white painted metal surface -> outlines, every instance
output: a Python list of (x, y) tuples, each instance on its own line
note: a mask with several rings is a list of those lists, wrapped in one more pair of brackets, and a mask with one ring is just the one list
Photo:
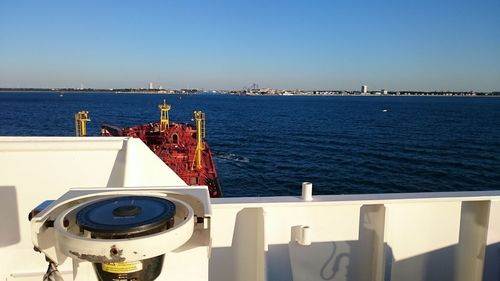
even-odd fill
[[(198, 272), (197, 280), (474, 280), (500, 280), (500, 191), (482, 192), (321, 196), (308, 196), (307, 186), (303, 197), (233, 198), (222, 198), (204, 202), (204, 208), (211, 211), (210, 219), (204, 222), (204, 229), (210, 229), (211, 242), (205, 247), (203, 242), (179, 248), (166, 257), (164, 272), (157, 280), (186, 280), (186, 274)], [(78, 189), (91, 193), (103, 191), (98, 187), (127, 187), (132, 192), (141, 192), (132, 187), (167, 190), (186, 185), (138, 140), (122, 138), (0, 138), (0, 210), (3, 224), (0, 230), (0, 280), (40, 280), (46, 268), (43, 255), (33, 251), (27, 213), (44, 200), (61, 198), (70, 188), (81, 187), (90, 189)], [(66, 280), (72, 280), (72, 262), (66, 262), (60, 267)], [(77, 279), (94, 281), (92, 273)], [(86, 271), (84, 261), (80, 273)]]
[[(91, 263), (116, 262), (135, 262), (159, 256), (165, 254), (164, 270), (157, 280), (163, 280), (167, 277), (171, 280), (208, 280), (208, 255), (210, 239), (210, 227), (203, 219), (209, 220), (210, 214), (209, 194), (207, 187), (194, 187), (184, 188), (166, 187), (162, 188), (153, 187), (131, 188), (86, 188), (72, 189), (57, 200), (31, 220), (33, 245), (55, 264), (62, 264), (72, 258), (73, 274), (72, 280), (79, 281), (97, 280)], [(81, 232), (75, 221), (75, 211), (93, 202), (118, 196), (129, 196), (132, 195), (150, 196), (167, 199), (176, 205), (175, 225), (169, 229), (139, 237), (120, 239), (106, 239), (92, 238), (85, 232)], [(199, 269), (186, 272), (178, 271), (177, 268), (191, 267), (190, 263), (200, 265)], [(54, 227), (47, 227), (47, 221), (54, 221)], [(201, 222), (195, 222), (195, 218), (202, 218)]]

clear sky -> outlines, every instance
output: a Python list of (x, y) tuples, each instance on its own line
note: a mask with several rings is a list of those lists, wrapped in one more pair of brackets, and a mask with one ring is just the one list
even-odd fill
[(0, 87), (80, 87), (81, 82), (86, 87), (146, 87), (150, 81), (167, 88), (196, 87), (223, 89), (240, 89), (255, 82), (262, 87), (298, 89), (359, 89), (362, 84), (368, 85), (369, 89), (457, 90), (500, 91), (500, 0), (412, 0), (375, 0), (371, 1), (343, 0), (310, 1), (302, 0), (273, 1), (269, 0), (192, 1), (188, 0), (134, 1), (121, 0), (47, 1), (0, 0)]

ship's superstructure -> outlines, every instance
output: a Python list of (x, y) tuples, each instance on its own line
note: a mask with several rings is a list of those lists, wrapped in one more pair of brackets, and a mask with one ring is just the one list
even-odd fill
[(163, 161), (172, 169), (189, 185), (207, 185), (209, 189), (211, 197), (221, 197), (221, 192), (216, 169), (212, 156), (211, 149), (205, 140), (206, 136), (206, 122), (205, 113), (201, 111), (194, 111), (194, 117), (195, 125), (171, 122), (169, 118), (169, 113), (171, 106), (164, 100), (163, 104), (159, 105), (160, 113), (160, 121), (126, 128), (119, 128), (115, 126), (104, 124), (101, 127), (101, 135), (106, 136), (126, 136), (139, 138)]

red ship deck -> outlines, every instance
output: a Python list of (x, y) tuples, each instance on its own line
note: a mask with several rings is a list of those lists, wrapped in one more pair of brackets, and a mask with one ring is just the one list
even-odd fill
[(206, 185), (208, 186), (211, 197), (220, 197), (221, 193), (216, 170), (212, 157), (211, 150), (207, 143), (203, 139), (202, 143), (204, 147), (201, 153), (201, 168), (197, 166), (195, 162), (197, 143), (197, 129), (193, 125), (180, 123), (170, 123), (168, 127), (162, 133), (160, 129), (160, 123), (151, 123), (127, 128), (119, 128), (104, 124), (101, 127), (101, 135), (106, 136), (127, 136), (139, 138), (165, 163), (173, 170), (189, 185)]

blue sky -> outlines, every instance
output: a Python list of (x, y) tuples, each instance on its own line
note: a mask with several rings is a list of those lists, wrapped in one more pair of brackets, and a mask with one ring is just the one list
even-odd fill
[(298, 89), (359, 89), (360, 85), (367, 84), (369, 89), (458, 90), (500, 90), (500, 0), (454, 1), (435, 0), (405, 1), (399, 0), (359, 1), (355, 0), (305, 1), (258, 1), (191, 1), (187, 0), (167, 1), (88, 0), (84, 1), (16, 1), (0, 0), (0, 87), (79, 87), (82, 82), (85, 87), (146, 87), (149, 81), (167, 88), (194, 87), (225, 89), (239, 89), (257, 82), (262, 87)]

